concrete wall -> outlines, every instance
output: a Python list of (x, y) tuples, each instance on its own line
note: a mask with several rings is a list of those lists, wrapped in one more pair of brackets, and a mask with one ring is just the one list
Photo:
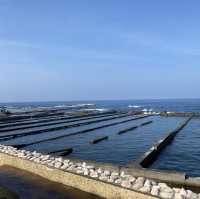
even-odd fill
[(8, 154), (0, 153), (0, 165), (7, 165), (11, 166), (31, 172), (52, 181), (64, 184), (65, 185), (73, 187), (86, 192), (92, 193), (101, 197), (109, 199), (156, 199), (156, 197), (137, 192), (132, 190), (126, 189), (116, 185), (97, 180), (91, 178), (76, 174), (48, 167), (48, 166), (35, 163), (28, 160), (26, 160), (9, 155)]

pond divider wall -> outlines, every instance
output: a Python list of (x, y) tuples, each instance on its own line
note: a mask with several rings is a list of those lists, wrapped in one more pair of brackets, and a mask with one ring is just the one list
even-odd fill
[(33, 118), (35, 119), (39, 118), (43, 118), (55, 116), (63, 116), (64, 114), (64, 112), (60, 112), (58, 113), (54, 113), (48, 114), (48, 113), (36, 115), (14, 115), (6, 117), (4, 117), (2, 118), (1, 116), (0, 121), (2, 122), (9, 123), (25, 120), (23, 121), (28, 120), (32, 120)]
[(153, 146), (140, 158), (134, 164), (144, 167), (148, 167), (158, 156), (163, 149), (173, 140), (177, 133), (181, 131), (189, 122), (191, 120), (193, 116), (191, 116), (183, 122), (180, 126), (173, 131), (169, 133), (162, 139), (158, 141), (158, 143)]
[(200, 117), (200, 113), (196, 112), (162, 112), (161, 111), (160, 116), (169, 117), (192, 117), (190, 116), (195, 117)]
[[(46, 123), (55, 121), (59, 121), (66, 120), (65, 122), (67, 121), (72, 122), (84, 120), (95, 118), (99, 118), (109, 116), (120, 115), (120, 113), (108, 113), (104, 114), (92, 115), (85, 116), (69, 117), (70, 116), (52, 118), (50, 119), (44, 119), (31, 121), (25, 122), (19, 122), (8, 124), (0, 125), (0, 132), (2, 132), (24, 129), (28, 127), (19, 127), (13, 128), (11, 127), (19, 126), (35, 124)], [(39, 126), (34, 126), (34, 127), (38, 127)], [(33, 127), (29, 126), (32, 128), (34, 128)]]
[(39, 134), (47, 132), (59, 130), (71, 128), (81, 126), (97, 123), (101, 122), (106, 121), (127, 117), (130, 115), (124, 114), (123, 114), (119, 116), (108, 117), (110, 118), (105, 118), (100, 120), (96, 120), (92, 121), (79, 123), (75, 124), (59, 126), (58, 127), (54, 127), (43, 129), (30, 131), (22, 133), (9, 134), (0, 136), (0, 141), (4, 141), (14, 139), (20, 137), (24, 137), (26, 136)]
[[(108, 115), (104, 115), (88, 117), (76, 119), (67, 118), (63, 119), (64, 118), (59, 119), (55, 119), (55, 122), (49, 123), (47, 123), (51, 121), (43, 122), (44, 121), (40, 122), (40, 121), (33, 124), (37, 124), (39, 125), (31, 126), (23, 126), (12, 128), (13, 127), (6, 128), (2, 128), (1, 127), (0, 132), (8, 132), (17, 130), (21, 130), (33, 128), (40, 127), (55, 125), (68, 123), (72, 122), (76, 122), (81, 121), (93, 119), (101, 118), (117, 115), (121, 115), (119, 114), (106, 114)], [(42, 123), (44, 124), (39, 124)]]

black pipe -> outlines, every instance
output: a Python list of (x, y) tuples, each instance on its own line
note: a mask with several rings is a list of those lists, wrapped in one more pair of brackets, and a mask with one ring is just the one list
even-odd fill
[(105, 137), (102, 137), (95, 139), (91, 141), (90, 140), (90, 144), (95, 144), (100, 142), (104, 140), (106, 140), (110, 137), (107, 136), (103, 136)]
[(143, 126), (153, 123), (153, 121), (148, 121), (143, 123), (139, 126)]
[(68, 148), (66, 149), (58, 150), (56, 151), (48, 152), (48, 154), (56, 154), (58, 156), (65, 156), (72, 153), (73, 152), (73, 148)]

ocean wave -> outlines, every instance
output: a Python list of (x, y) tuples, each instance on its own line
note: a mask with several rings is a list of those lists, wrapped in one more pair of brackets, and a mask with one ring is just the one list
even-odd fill
[(64, 107), (69, 108), (77, 108), (81, 107), (94, 106), (94, 104), (75, 104), (73, 105), (57, 105), (53, 107), (58, 108), (66, 108)]
[(87, 109), (80, 109), (83, 111), (94, 111), (105, 112), (109, 110), (110, 109), (102, 108), (97, 108), (91, 109), (93, 108), (89, 108)]
[(138, 105), (129, 105), (128, 108), (140, 108), (142, 106)]

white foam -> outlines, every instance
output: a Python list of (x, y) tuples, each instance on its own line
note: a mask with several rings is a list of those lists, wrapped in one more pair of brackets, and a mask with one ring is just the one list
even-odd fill
[(66, 107), (67, 108), (77, 108), (81, 107), (94, 106), (94, 104), (74, 104), (72, 105), (57, 105), (53, 107), (58, 108), (62, 108)]
[(138, 105), (129, 105), (128, 108), (140, 108), (142, 106)]
[(80, 109), (83, 111), (95, 111), (104, 112), (109, 110), (105, 108), (97, 108), (91, 109), (93, 108), (89, 108), (87, 109)]

